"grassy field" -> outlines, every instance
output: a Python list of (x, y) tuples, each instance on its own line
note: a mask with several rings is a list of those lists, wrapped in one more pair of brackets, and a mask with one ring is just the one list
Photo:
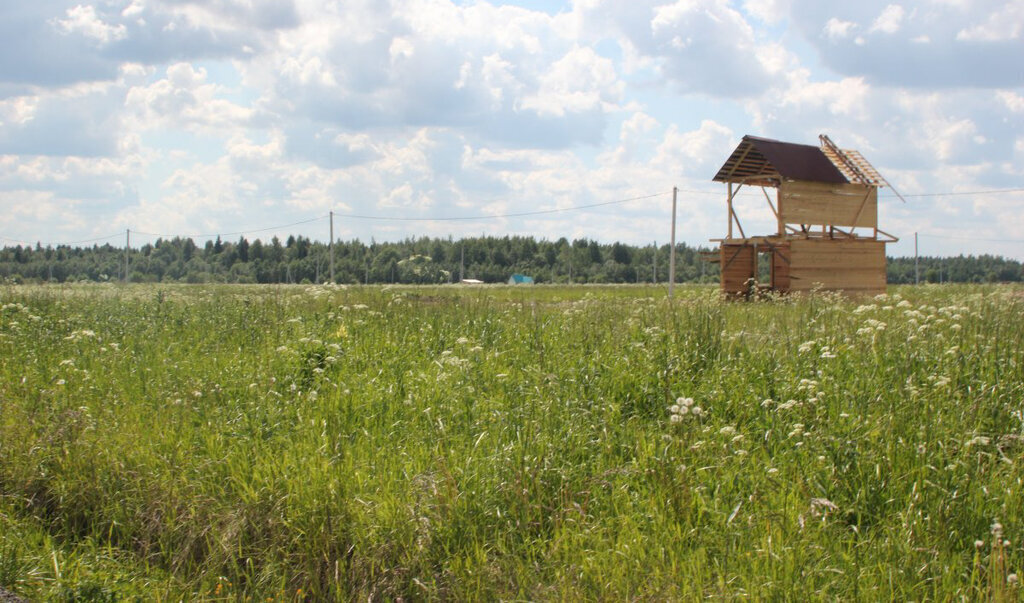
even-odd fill
[(33, 599), (110, 601), (124, 599), (286, 600), (413, 599), (704, 599), (1019, 599), (1024, 547), (1024, 289), (994, 286), (892, 288), (885, 298), (849, 300), (827, 295), (749, 303), (723, 303), (711, 288), (680, 288), (673, 303), (656, 287), (220, 287), (84, 285), (0, 288), (0, 586)]

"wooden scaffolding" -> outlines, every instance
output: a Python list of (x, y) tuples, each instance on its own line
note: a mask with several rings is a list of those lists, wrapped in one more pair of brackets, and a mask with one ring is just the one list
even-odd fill
[[(719, 251), (708, 259), (721, 264), (721, 290), (729, 295), (747, 295), (757, 290), (791, 291), (834, 290), (859, 294), (884, 293), (886, 285), (886, 265), (885, 244), (898, 239), (878, 228), (878, 189), (889, 184), (857, 151), (840, 149), (827, 136), (821, 135), (819, 146), (795, 144), (746, 135), (712, 180), (727, 184), (728, 229), (726, 238), (711, 240), (719, 243)], [(760, 187), (766, 202), (777, 220), (777, 231), (770, 235), (746, 236), (733, 202), (743, 187)], [(768, 188), (776, 189), (774, 204)]]

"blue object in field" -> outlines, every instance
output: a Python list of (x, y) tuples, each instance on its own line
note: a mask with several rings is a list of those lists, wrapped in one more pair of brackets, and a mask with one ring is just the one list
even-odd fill
[(532, 277), (521, 274), (514, 274), (509, 278), (508, 284), (512, 285), (521, 284), (534, 284), (534, 281)]

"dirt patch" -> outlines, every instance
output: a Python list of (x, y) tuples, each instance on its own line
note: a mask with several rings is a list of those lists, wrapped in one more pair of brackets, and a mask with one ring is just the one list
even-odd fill
[(0, 587), (0, 603), (27, 603), (27, 600), (20, 597)]

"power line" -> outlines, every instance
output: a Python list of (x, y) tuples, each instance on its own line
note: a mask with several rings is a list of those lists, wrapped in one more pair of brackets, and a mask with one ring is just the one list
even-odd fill
[(317, 217), (281, 225), (267, 227), (256, 229), (250, 229), (232, 232), (205, 233), (203, 234), (169, 234), (151, 233), (142, 231), (134, 230), (132, 232), (143, 235), (164, 238), (172, 238), (176, 237), (183, 238), (210, 238), (220, 236), (229, 236), (250, 234), (271, 231), (319, 221), (326, 219), (329, 215), (322, 215)]
[[(111, 235), (87, 239), (56, 243), (47, 241), (46, 246), (51, 247), (56, 247), (76, 245), (101, 241), (112, 239), (121, 236), (122, 233), (117, 233)], [(2, 240), (30, 246), (34, 243), (0, 236)], [(44, 244), (41, 242), (36, 242), (40, 245)]]
[[(954, 196), (982, 195), (987, 194), (1019, 193), (1024, 192), (1024, 188), (1013, 188), (1009, 189), (992, 189), (981, 191), (965, 191), (945, 192), (929, 193), (909, 194), (903, 196), (905, 197), (931, 197)], [(887, 197), (895, 195), (884, 195)]]
[(983, 239), (979, 237), (965, 237), (944, 235), (921, 233), (918, 234), (922, 237), (932, 238), (958, 240), (967, 240), (993, 242), (1018, 243), (1024, 243), (1024, 240), (1018, 239), (994, 239), (986, 237)]
[(417, 222), (448, 221), (469, 221), (531, 216), (566, 212), (624, 203), (652, 198), (668, 194), (668, 192), (661, 192), (648, 195), (591, 204), (545, 210), (486, 215), (465, 216), (427, 217), (400, 217), (354, 214), (343, 214), (335, 211), (336, 216), (345, 218), (387, 221), (410, 221)]
[[(652, 194), (597, 203), (554, 209), (491, 215), (434, 217), (419, 218), (335, 213), (338, 217), (357, 219), (388, 221), (418, 221), (422, 222), (439, 221), (474, 221), (550, 214), (566, 212), (625, 203), (652, 198), (668, 194), (668, 191)], [(132, 229), (132, 232), (141, 235), (162, 238), (184, 238), (201, 239), (222, 236), (231, 236), (251, 234), (281, 229), (324, 220), (328, 218), (328, 215), (322, 215), (313, 218), (275, 226), (226, 232), (190, 234), (155, 233)], [(110, 239), (119, 237), (121, 233), (101, 237), (76, 241), (58, 243), (48, 242), (47, 246), (55, 247), (80, 244)], [(31, 245), (31, 243), (21, 240), (4, 237), (0, 239), (21, 245)]]
[[(993, 194), (1024, 193), (1024, 188), (1010, 188), (1008, 189), (993, 189), (973, 191), (962, 191), (934, 192), (911, 194), (904, 194), (903, 197), (908, 198), (942, 197), (951, 196), (972, 196)], [(721, 192), (694, 190), (688, 190), (680, 189), (681, 192), (700, 194), (721, 194)], [(878, 196), (891, 198), (898, 197), (894, 194), (881, 194)], [(738, 193), (742, 195), (752, 195), (757, 193), (745, 191)]]
[[(338, 217), (353, 219), (401, 222), (431, 222), (476, 221), (555, 214), (621, 204), (668, 195), (669, 191), (609, 201), (553, 209), (495, 214), (483, 214), (467, 216), (411, 217), (359, 214), (346, 214), (335, 212)], [(316, 217), (280, 225), (229, 232), (223, 232), (192, 234), (166, 234), (132, 230), (135, 234), (163, 238), (187, 238), (202, 239), (220, 236), (232, 236), (252, 234), (287, 228), (320, 221), (327, 219), (329, 215), (321, 215)], [(1008, 188), (977, 191), (956, 191), (908, 194), (903, 197), (913, 198), (1020, 193), (1024, 192), (1024, 188)], [(47, 242), (45, 246), (54, 247), (78, 245), (114, 239), (121, 236), (121, 232), (105, 236), (59, 243)], [(678, 189), (682, 193), (706, 195), (720, 195), (721, 191), (686, 189)], [(958, 237), (921, 233), (925, 237), (948, 239), (977, 240), (972, 237)], [(0, 235), (0, 240), (30, 247), (33, 243)], [(1022, 240), (1008, 239), (985, 239), (992, 242), (1024, 243)], [(742, 194), (748, 194), (746, 190)], [(889, 197), (895, 195), (883, 195)]]

